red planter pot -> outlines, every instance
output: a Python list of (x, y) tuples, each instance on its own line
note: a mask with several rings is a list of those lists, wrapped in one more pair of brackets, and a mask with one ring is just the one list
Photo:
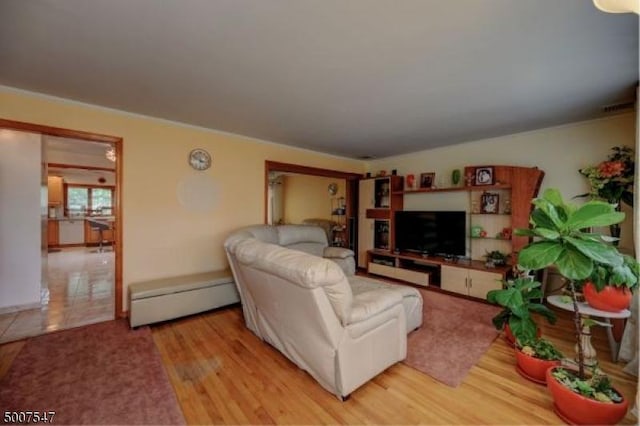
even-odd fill
[(627, 412), (628, 406), (628, 400), (623, 397), (622, 403), (603, 403), (583, 396), (572, 391), (557, 381), (551, 374), (554, 368), (549, 368), (546, 373), (546, 379), (548, 388), (554, 401), (554, 409), (557, 415), (563, 420), (569, 424), (584, 425), (612, 425), (616, 424), (624, 418)]
[(542, 384), (546, 384), (546, 373), (549, 368), (560, 365), (560, 361), (556, 360), (552, 361), (539, 359), (524, 353), (516, 347), (516, 355), (517, 365), (516, 369), (519, 374), (528, 379), (536, 383)]
[(605, 287), (602, 291), (598, 292), (593, 283), (587, 282), (583, 287), (584, 296), (588, 304), (594, 308), (597, 309), (609, 312), (619, 312), (629, 307), (632, 299), (632, 293), (628, 288), (624, 287), (605, 286)]

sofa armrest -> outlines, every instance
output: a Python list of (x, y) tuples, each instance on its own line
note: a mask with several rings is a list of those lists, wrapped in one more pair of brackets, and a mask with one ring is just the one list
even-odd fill
[(324, 258), (333, 259), (344, 259), (356, 256), (352, 250), (340, 247), (327, 247), (324, 249), (323, 256)]

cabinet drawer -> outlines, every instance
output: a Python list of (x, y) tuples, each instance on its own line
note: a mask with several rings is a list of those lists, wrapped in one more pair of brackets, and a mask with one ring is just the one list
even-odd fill
[(399, 268), (395, 268), (396, 270), (395, 278), (415, 284), (423, 286), (429, 286), (429, 272), (421, 272), (405, 269)]
[(370, 262), (368, 266), (368, 272), (374, 274), (395, 278), (396, 276), (396, 270), (397, 268), (390, 266), (383, 265)]

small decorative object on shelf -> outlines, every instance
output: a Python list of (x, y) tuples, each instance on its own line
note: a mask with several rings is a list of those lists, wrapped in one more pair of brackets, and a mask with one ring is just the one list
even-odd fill
[(407, 190), (411, 190), (415, 189), (415, 175), (413, 174), (408, 174), (405, 179), (406, 187)]
[(420, 178), (420, 188), (432, 188), (434, 181), (435, 177), (435, 173), (431, 172), (427, 173), (421, 173)]
[(474, 186), (475, 184), (475, 175), (471, 172), (469, 172), (465, 177), (465, 185), (468, 186)]
[(506, 227), (496, 234), (496, 239), (498, 239), (511, 240), (512, 236), (512, 229), (508, 227)]
[(376, 176), (379, 177), (383, 177), (387, 175), (387, 174), (386, 170), (380, 170), (377, 174)]
[(481, 213), (493, 214), (497, 214), (499, 211), (499, 195), (496, 193), (484, 192), (481, 197)]
[(478, 167), (475, 171), (475, 185), (494, 185), (494, 167)]
[(503, 210), (504, 208), (503, 213), (506, 214), (511, 214), (511, 201), (510, 199), (506, 199), (503, 204), (504, 205)]
[(484, 265), (489, 268), (493, 268), (493, 267), (505, 265), (509, 255), (498, 250), (492, 250), (494, 251), (487, 252), (484, 256), (486, 260)]
[(479, 214), (480, 212), (479, 201), (474, 199), (471, 204), (471, 213), (474, 214)]
[(482, 227), (483, 226), (475, 225), (471, 227), (470, 230), (471, 237), (475, 238), (479, 238), (483, 237), (483, 233), (485, 234), (484, 236), (486, 236), (486, 232)]
[(451, 176), (451, 181), (453, 186), (458, 186), (459, 183), (461, 179), (461, 171), (458, 169), (454, 169)]

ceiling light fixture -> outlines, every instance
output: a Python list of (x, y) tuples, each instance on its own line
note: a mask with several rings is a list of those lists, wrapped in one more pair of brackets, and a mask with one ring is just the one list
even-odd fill
[(105, 155), (105, 157), (110, 161), (115, 162), (116, 160), (116, 154), (115, 147), (111, 146), (106, 150)]
[(594, 5), (600, 10), (604, 12), (611, 13), (633, 13), (640, 14), (640, 0), (593, 0)]

